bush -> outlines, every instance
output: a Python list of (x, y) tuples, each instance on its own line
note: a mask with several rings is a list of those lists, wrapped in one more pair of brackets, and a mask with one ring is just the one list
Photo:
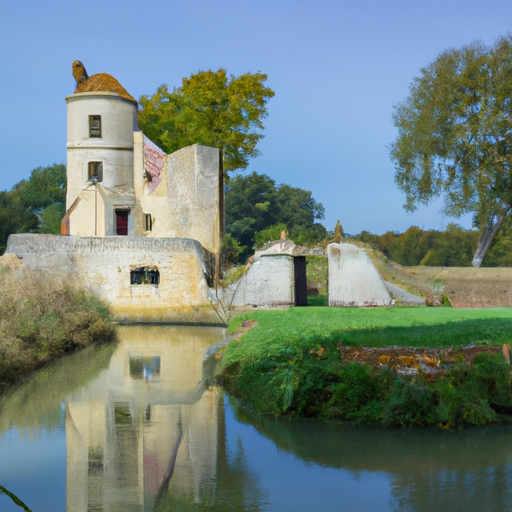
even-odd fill
[(116, 327), (106, 305), (97, 298), (58, 282), (49, 281), (42, 275), (36, 272), (11, 270), (4, 267), (1, 271), (2, 277), (2, 286), (0, 290), (0, 387), (14, 381), (57, 357), (92, 344), (105, 343), (116, 339)]

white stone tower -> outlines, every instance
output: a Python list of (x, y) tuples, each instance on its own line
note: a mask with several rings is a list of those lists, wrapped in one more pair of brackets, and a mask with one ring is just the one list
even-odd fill
[(102, 73), (92, 76), (78, 86), (75, 93), (67, 97), (67, 186), (66, 215), (63, 221), (63, 234), (86, 236), (132, 235), (134, 227), (134, 214), (133, 209), (135, 205), (133, 175), (134, 157), (134, 132), (136, 128), (137, 103), (113, 77), (107, 74)]

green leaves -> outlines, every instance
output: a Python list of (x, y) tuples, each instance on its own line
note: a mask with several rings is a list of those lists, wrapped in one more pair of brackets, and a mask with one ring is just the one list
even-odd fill
[(14, 233), (35, 232), (60, 234), (60, 225), (65, 209), (66, 187), (66, 167), (61, 164), (54, 164), (53, 166), (39, 167), (33, 170), (28, 180), (23, 180), (17, 183), (10, 191), (0, 192), (0, 253), (7, 242), (8, 236)]
[(325, 237), (327, 233), (323, 225), (314, 222), (324, 217), (324, 208), (321, 203), (316, 202), (309, 191), (283, 184), (278, 186), (270, 177), (253, 172), (246, 176), (238, 175), (230, 179), (227, 186), (226, 201), (226, 231), (236, 238), (240, 244), (248, 249), (243, 253), (246, 257), (252, 254), (253, 246), (260, 247), (268, 241), (279, 239), (281, 231), (285, 231), (289, 237), (299, 244), (317, 243)]
[(219, 148), (223, 154), (225, 172), (248, 167), (249, 159), (259, 154), (256, 145), (262, 137), (263, 124), (262, 120), (267, 116), (267, 102), (275, 93), (264, 85), (268, 75), (260, 73), (247, 73), (236, 77), (232, 75), (228, 76), (224, 68), (217, 71), (202, 71), (183, 79), (181, 87), (169, 92), (167, 85), (161, 85), (153, 96), (142, 96), (139, 101), (140, 107), (138, 119), (139, 125), (146, 135), (168, 153), (195, 143)]
[(391, 145), (391, 158), (396, 166), (395, 181), (406, 197), (405, 209), (412, 211), (420, 204), (426, 204), (443, 194), (445, 204), (444, 211), (447, 215), (457, 216), (472, 212), (482, 228), (488, 224), (495, 225), (507, 216), (512, 204), (512, 66), (512, 35), (498, 40), (493, 46), (488, 47), (480, 43), (474, 43), (457, 50), (448, 50), (421, 71), (421, 76), (413, 80), (408, 97), (394, 109), (393, 121), (398, 130), (398, 137)]

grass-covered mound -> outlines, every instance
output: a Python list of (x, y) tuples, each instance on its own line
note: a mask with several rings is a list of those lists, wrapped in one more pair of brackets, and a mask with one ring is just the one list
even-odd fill
[(98, 299), (64, 284), (46, 280), (43, 275), (0, 267), (0, 393), (11, 383), (58, 357), (89, 345), (105, 343), (116, 339), (116, 326), (106, 305)]
[(449, 427), (465, 424), (484, 424), (512, 418), (512, 401), (509, 365), (500, 353), (480, 353), (470, 363), (461, 357), (451, 361), (442, 371), (432, 374), (419, 371), (412, 375), (399, 374), (389, 366), (363, 364), (344, 360), (340, 348), (348, 346), (381, 347), (391, 346), (412, 347), (461, 347), (469, 345), (491, 346), (512, 343), (512, 310), (458, 310), (446, 308), (389, 308), (367, 309), (317, 308), (293, 308), (288, 310), (252, 312), (232, 320), (229, 327), (233, 331), (243, 325), (251, 328), (240, 338), (231, 342), (223, 356), (220, 377), (227, 390), (263, 414), (291, 414), (344, 419), (358, 423), (392, 425), (437, 425)]

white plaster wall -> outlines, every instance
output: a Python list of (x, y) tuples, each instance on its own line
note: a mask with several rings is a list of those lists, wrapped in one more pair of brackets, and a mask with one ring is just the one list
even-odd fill
[(386, 306), (391, 305), (391, 298), (380, 275), (364, 250), (352, 244), (345, 243), (337, 244), (333, 243), (327, 246), (329, 273), (329, 306)]
[(89, 183), (87, 188), (85, 188), (80, 192), (79, 201), (69, 215), (70, 235), (82, 236), (86, 237), (93, 236), (103, 237), (104, 236), (116, 236), (116, 220), (115, 209), (124, 209), (129, 211), (128, 222), (128, 235), (133, 235), (135, 232), (135, 226), (136, 212), (134, 206), (134, 195), (128, 192), (120, 191), (116, 193), (103, 186), (103, 183)]
[[(215, 254), (220, 251), (221, 235), (223, 228), (223, 177), (220, 165), (220, 154), (218, 149), (197, 145), (186, 147), (166, 157), (164, 167), (159, 176), (161, 183), (152, 191), (144, 177), (143, 135), (141, 132), (134, 132), (134, 178), (135, 202), (139, 209), (135, 223), (135, 234), (152, 238), (173, 237), (181, 238), (185, 237), (197, 240), (209, 251)], [(151, 214), (153, 225), (151, 231), (145, 231), (144, 214)]]
[[(115, 201), (103, 201), (103, 212), (99, 216), (97, 210), (87, 198), (92, 184), (88, 180), (88, 164), (92, 161), (101, 161), (103, 165), (103, 178), (100, 186), (124, 196), (131, 195), (131, 200), (122, 199), (121, 204), (134, 205), (133, 178), (133, 139), (134, 117), (136, 113), (136, 103), (123, 98), (114, 93), (96, 92), (74, 94), (66, 98), (68, 111), (67, 170), (67, 193), (66, 206), (68, 210), (80, 195), (81, 206), (70, 215), (70, 233), (85, 236), (102, 236), (113, 233), (110, 219), (114, 213), (106, 210), (113, 207)], [(102, 138), (89, 138), (89, 115), (101, 115)], [(95, 229), (91, 229), (91, 218), (97, 219)], [(88, 192), (83, 194), (84, 189)]]
[(108, 148), (91, 148), (83, 147), (79, 149), (68, 149), (67, 154), (67, 180), (68, 184), (67, 199), (67, 208), (69, 208), (82, 189), (90, 185), (88, 174), (88, 163), (94, 161), (101, 161), (103, 164), (103, 178), (101, 182), (104, 186), (110, 188), (119, 187), (123, 189), (133, 189), (133, 151)]
[(281, 306), (294, 304), (294, 272), (293, 257), (286, 255), (277, 255), (273, 256), (263, 256), (256, 258), (247, 272), (240, 280), (229, 287), (226, 291), (224, 297), (227, 306), (241, 307), (246, 306)]
[[(191, 239), (152, 239), (136, 237), (108, 237), (104, 238), (26, 234), (10, 236), (6, 252), (15, 254), (23, 260), (22, 267), (47, 273), (50, 278), (60, 279), (91, 292), (107, 301), (118, 318), (125, 321), (204, 323), (222, 324), (225, 320), (220, 317), (206, 282), (203, 271), (204, 251), (200, 244)], [(137, 266), (157, 267), (160, 273), (160, 285), (130, 285), (130, 270)]]
[[(137, 236), (142, 236), (154, 238), (173, 236), (168, 230), (169, 218), (169, 205), (167, 183), (167, 169), (165, 165), (159, 177), (161, 181), (155, 191), (150, 189), (144, 175), (143, 132), (133, 132), (134, 142), (134, 185), (136, 208), (134, 234)], [(151, 231), (145, 231), (145, 214), (151, 215), (153, 224)]]
[[(111, 92), (89, 92), (85, 93), (76, 93), (66, 98), (68, 115), (67, 124), (67, 141), (68, 147), (78, 147), (82, 146), (93, 147), (124, 147), (133, 148), (134, 116), (136, 112), (136, 103)], [(89, 115), (101, 115), (102, 129), (102, 138), (89, 138)]]
[[(166, 164), (168, 214), (167, 218), (157, 218), (157, 225), (154, 236), (163, 236), (162, 232), (174, 237), (189, 237), (199, 241), (209, 252), (216, 253), (220, 250), (222, 223), (222, 203), (223, 179), (220, 167), (220, 155), (218, 149), (198, 145), (194, 145), (182, 149), (168, 156)], [(145, 201), (152, 200), (150, 195), (144, 197)]]

